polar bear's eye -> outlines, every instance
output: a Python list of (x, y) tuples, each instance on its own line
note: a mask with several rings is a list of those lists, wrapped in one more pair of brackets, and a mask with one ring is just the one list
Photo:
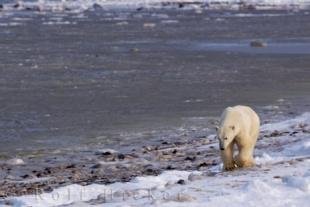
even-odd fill
[(234, 130), (235, 128), (235, 126), (231, 126), (231, 129)]
[(224, 140), (227, 140), (229, 138), (225, 137)]

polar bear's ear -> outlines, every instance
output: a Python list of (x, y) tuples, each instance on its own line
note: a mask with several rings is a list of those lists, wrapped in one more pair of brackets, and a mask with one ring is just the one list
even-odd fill
[(215, 130), (218, 131), (219, 130), (219, 126), (215, 126)]

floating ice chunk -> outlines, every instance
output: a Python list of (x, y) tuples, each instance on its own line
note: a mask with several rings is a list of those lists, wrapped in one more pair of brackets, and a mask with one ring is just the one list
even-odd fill
[(24, 165), (25, 163), (22, 159), (18, 158), (15, 158), (7, 160), (6, 164), (7, 163), (9, 165)]
[(267, 105), (269, 106), (264, 106), (263, 109), (268, 110), (275, 110), (279, 109), (279, 106), (275, 105)]
[(162, 20), (161, 23), (166, 24), (176, 24), (180, 22), (177, 20)]

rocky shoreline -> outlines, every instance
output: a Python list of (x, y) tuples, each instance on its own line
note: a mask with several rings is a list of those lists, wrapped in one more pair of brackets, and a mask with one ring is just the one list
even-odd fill
[(137, 176), (146, 175), (157, 175), (166, 170), (178, 169), (179, 170), (197, 170), (206, 169), (207, 167), (219, 164), (216, 147), (212, 145), (206, 148), (203, 147), (216, 141), (213, 139), (201, 138), (199, 139), (186, 142), (173, 142), (175, 143), (164, 142), (160, 145), (146, 146), (137, 149), (133, 149), (131, 153), (122, 153), (111, 150), (105, 150), (94, 152), (82, 153), (77, 156), (73, 154), (66, 158), (69, 161), (64, 163), (62, 155), (49, 156), (43, 160), (29, 157), (24, 160), (25, 164), (17, 165), (12, 165), (5, 163), (0, 165), (2, 173), (6, 174), (6, 178), (1, 181), (0, 186), (0, 197), (15, 196), (38, 193), (48, 192), (58, 187), (75, 183), (82, 185), (86, 185), (94, 183), (107, 184), (118, 182), (126, 182)]
[[(100, 184), (109, 184), (117, 182), (127, 182), (138, 176), (149, 175), (158, 175), (164, 171), (171, 170), (203, 171), (208, 176), (213, 176), (214, 172), (209, 171), (210, 168), (219, 167), (221, 162), (218, 153), (217, 141), (214, 135), (208, 135), (182, 141), (163, 141), (158, 144), (132, 148), (129, 152), (124, 153), (110, 149), (105, 149), (94, 151), (91, 150), (78, 153), (48, 155), (43, 157), (27, 156), (21, 161), (2, 162), (0, 165), (1, 172), (0, 193), (1, 198), (31, 194), (40, 194), (44, 192), (50, 192), (56, 188), (72, 184), (78, 184), (84, 186), (95, 183)], [(287, 135), (293, 137), (300, 133), (310, 133), (310, 127), (306, 124), (302, 124), (290, 129), (284, 130), (262, 131), (259, 140), (265, 139), (263, 143), (258, 140), (257, 149), (281, 147), (278, 142), (271, 142), (266, 145), (266, 139), (271, 139), (278, 136)]]

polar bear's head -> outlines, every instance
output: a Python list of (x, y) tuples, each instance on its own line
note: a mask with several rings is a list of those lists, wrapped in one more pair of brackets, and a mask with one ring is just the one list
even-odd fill
[(221, 126), (217, 128), (217, 135), (219, 142), (219, 146), (220, 150), (225, 150), (238, 134), (239, 132), (239, 127), (234, 120), (230, 121), (229, 119), (226, 119), (225, 122), (220, 125)]

